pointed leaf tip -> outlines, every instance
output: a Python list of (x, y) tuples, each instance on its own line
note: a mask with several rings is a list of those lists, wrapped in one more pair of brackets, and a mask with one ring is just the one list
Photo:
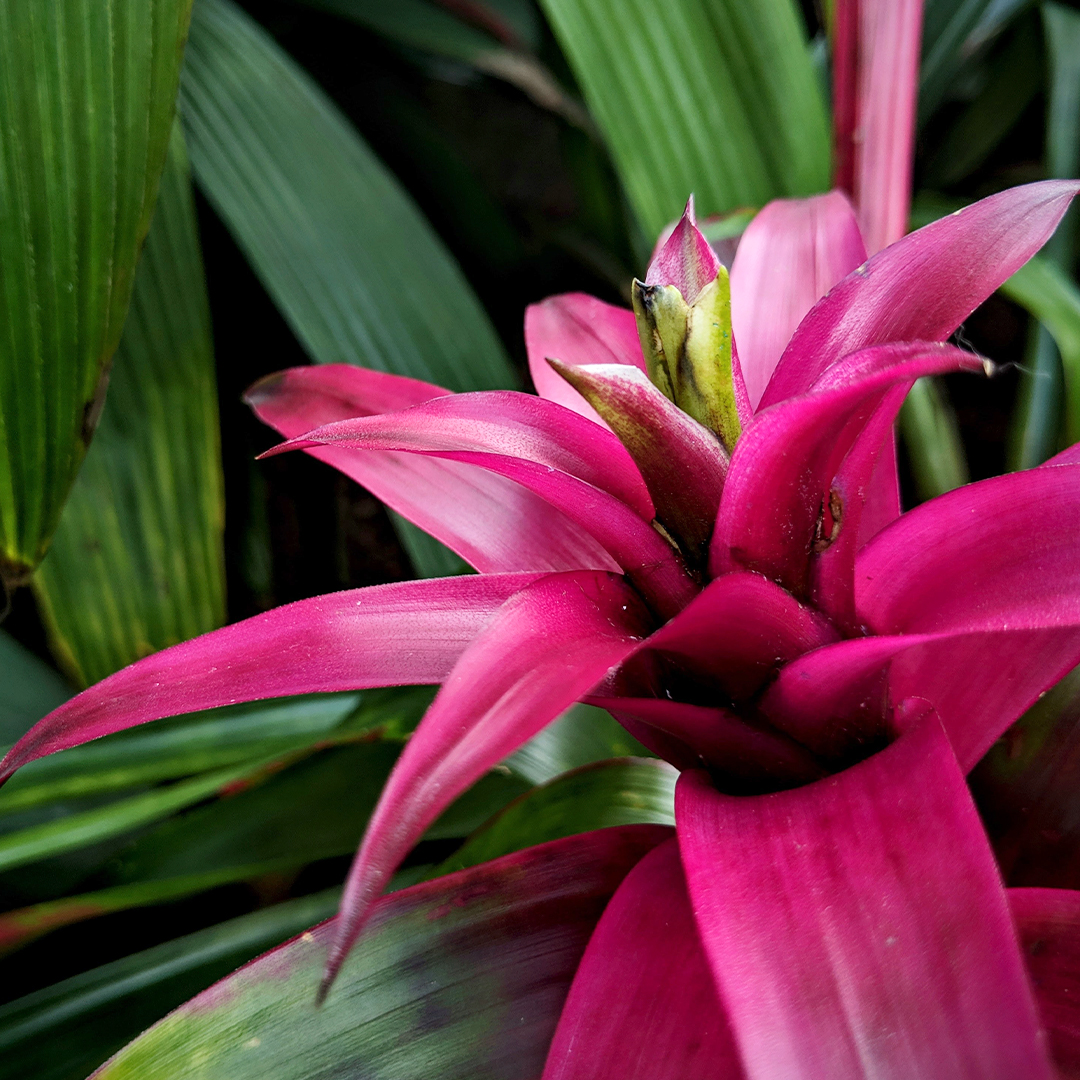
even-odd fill
[(454, 798), (582, 696), (637, 647), (649, 628), (650, 617), (637, 595), (616, 575), (584, 571), (545, 576), (516, 594), (510, 603), (504, 604), (464, 653), (398, 760), (372, 816), (346, 884), (335, 942), (329, 955), (324, 981), (329, 988), (397, 865), (433, 821)]
[(706, 239), (696, 225), (692, 195), (681, 217), (671, 234), (652, 260), (646, 276), (646, 285), (674, 285), (688, 304), (694, 301), (703, 288), (715, 278), (722, 265)]

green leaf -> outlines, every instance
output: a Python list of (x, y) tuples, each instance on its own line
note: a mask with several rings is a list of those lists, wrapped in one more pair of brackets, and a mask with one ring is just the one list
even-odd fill
[(312, 358), (318, 363), (351, 363), (423, 379), (460, 391), (513, 386), (516, 382), (495, 332), (457, 265), (407, 195), (324, 94), (260, 27), (228, 0), (199, 0), (195, 10), (182, 82), (181, 105), (195, 177)]
[(634, 208), (650, 239), (679, 214), (689, 194), (694, 193), (702, 217), (748, 205), (759, 206), (775, 196), (803, 196), (829, 187), (830, 141), (826, 110), (813, 69), (800, 16), (792, 0), (666, 0), (662, 5), (640, 0), (543, 0), (542, 4), (606, 140)]
[(114, 362), (102, 419), (63, 514), (50, 551), (34, 582), (54, 652), (77, 684), (88, 685), (150, 653), (216, 628), (225, 622), (223, 533), (224, 513), (216, 387), (208, 306), (182, 132), (176, 123), (151, 229), (136, 272), (130, 311)]
[(191, 996), (269, 948), (334, 913), (340, 890), (332, 889), (249, 914), (151, 948), (68, 979), (0, 1007), (0, 1077), (4, 1080), (79, 1080), (132, 1038)]
[(24, 648), (9, 635), (0, 631), (0, 743), (14, 743), (35, 723), (70, 697), (70, 691), (56, 672)]
[[(495, 331), (457, 264), (404, 190), (315, 83), (231, 0), (200, 0), (195, 8), (181, 90), (181, 105), (195, 177), (314, 362), (350, 363), (430, 381), (457, 391), (516, 386), (517, 381)], [(434, 576), (461, 562), (403, 527), (400, 534), (422, 575)]]
[[(139, 839), (116, 860), (113, 875), (118, 882), (157, 880), (237, 867), (236, 880), (254, 875), (243, 868), (273, 863), (277, 866), (298, 866), (321, 859), (351, 854), (357, 847), (369, 817), (400, 750), (400, 744), (373, 741), (316, 754), (255, 787), (214, 802), (165, 823)], [(466, 836), (528, 787), (517, 777), (498, 772), (489, 774), (450, 807), (428, 833), (428, 839)]]
[(43, 557), (95, 426), (104, 391), (103, 372), (117, 346), (128, 305), (139, 248), (147, 232), (169, 138), (190, 0), (117, 0), (108, 4), (63, 0), (21, 0), (0, 5), (0, 328), (0, 579), (10, 588), (21, 582)]
[(115, 734), (39, 759), (20, 770), (0, 791), (0, 815), (51, 802), (116, 792), (277, 755), (283, 756), (309, 747), (365, 738), (373, 728), (390, 729), (394, 739), (412, 727), (431, 698), (430, 688), (409, 688), (295, 698), (245, 704), (166, 719)]
[(639, 826), (586, 834), (411, 888), (382, 899), (323, 1007), (315, 1007), (314, 995), (334, 924), (321, 926), (246, 967), (162, 1020), (94, 1074), (97, 1080), (173, 1080), (187, 1074), (243, 1080), (313, 1080), (317, 1077), (362, 1076), (367, 1080), (408, 1080), (436, 1076), (441, 1080), (528, 1080), (541, 1074), (549, 1042), (572, 977), (594, 925), (615, 888), (635, 862), (670, 830)]
[(513, 772), (534, 784), (543, 784), (566, 772), (596, 762), (619, 757), (650, 757), (650, 752), (635, 739), (605, 710), (579, 703), (573, 706), (549, 724), (508, 758), (505, 763)]
[(915, 480), (919, 500), (928, 500), (965, 484), (970, 480), (965, 454), (956, 419), (943, 384), (932, 378), (923, 378), (916, 381), (903, 405), (900, 415), (900, 429)]
[(1040, 321), (1053, 336), (1060, 354), (1065, 376), (1065, 441), (1067, 446), (1080, 440), (1080, 290), (1072, 279), (1052, 261), (1037, 255), (1008, 280), (1001, 288), (1002, 293), (1025, 308)]
[(674, 791), (678, 772), (666, 763), (655, 759), (624, 759), (591, 764), (564, 775), (523, 795), (467, 840), (465, 844), (439, 867), (436, 873), (443, 874), (491, 860), (524, 848), (588, 831), (622, 825), (643, 824), (674, 825)]
[(62, 853), (86, 847), (169, 816), (178, 810), (209, 798), (238, 783), (252, 780), (277, 764), (277, 758), (214, 771), (194, 778), (53, 820), (8, 832), (0, 837), (0, 872)]
[(940, 105), (963, 57), (965, 43), (979, 24), (987, 9), (992, 6), (993, 0), (927, 0), (924, 10), (922, 57), (920, 68), (919, 103), (919, 123), (923, 123)]

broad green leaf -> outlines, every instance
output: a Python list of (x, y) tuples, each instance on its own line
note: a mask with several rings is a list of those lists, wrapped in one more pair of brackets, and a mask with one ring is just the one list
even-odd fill
[(35, 723), (70, 697), (70, 691), (56, 672), (23, 647), (9, 635), (0, 631), (0, 743), (8, 744), (16, 741)]
[(1042, 256), (1036, 256), (1008, 280), (1000, 289), (1004, 294), (1025, 308), (1040, 321), (1053, 336), (1060, 354), (1065, 373), (1065, 441), (1068, 446), (1080, 440), (1080, 290), (1072, 279), (1052, 261)]
[(254, 912), (120, 959), (0, 1006), (0, 1079), (11, 1080), (81, 1080), (111, 1054), (178, 1005), (260, 953), (335, 913), (340, 890), (332, 889)]
[(830, 141), (826, 110), (812, 66), (800, 14), (792, 0), (667, 0), (662, 4), (636, 0), (543, 0), (542, 4), (606, 140), (631, 201), (650, 240), (679, 213), (692, 192), (702, 216), (763, 203), (776, 196), (803, 196), (829, 187)]
[(566, 772), (592, 763), (614, 758), (634, 756), (649, 757), (651, 753), (635, 739), (604, 710), (580, 703), (573, 706), (516, 751), (505, 763), (513, 772), (534, 784), (543, 784)]
[(102, 377), (118, 343), (129, 302), (138, 250), (147, 233), (174, 115), (178, 74), (191, 0), (117, 0), (109, 4), (66, 0), (19, 0), (0, 5), (0, 552), (0, 579), (9, 589), (22, 582), (43, 557), (96, 424), (106, 386)]
[(494, 859), (526, 847), (597, 829), (621, 825), (644, 824), (674, 825), (674, 791), (678, 772), (666, 763), (655, 759), (624, 759), (595, 763), (563, 775), (523, 795), (477, 832), (438, 868), (437, 873), (448, 873)]
[[(1080, 20), (1080, 12), (1057, 3), (1047, 1), (1042, 7), (1049, 70), (1046, 139), (1046, 173), (1048, 177), (1063, 178), (1076, 177), (1080, 172)], [(1048, 243), (1044, 253), (1065, 268), (1070, 269), (1073, 261), (1077, 213), (1071, 208), (1065, 219)]]
[(34, 579), (53, 650), (76, 682), (87, 686), (148, 654), (222, 625), (225, 619), (223, 534), (224, 513), (216, 387), (208, 306), (182, 132), (176, 123), (154, 217), (137, 270), (131, 305), (109, 381), (109, 391), (101, 422), (66, 506), (49, 553)]
[(159, 1022), (94, 1074), (98, 1080), (177, 1080), (182, 1076), (250, 1080), (311, 1080), (333, 1076), (391, 1080), (437, 1077), (442, 1080), (527, 1080), (539, 1076), (563, 1000), (590, 933), (611, 894), (634, 863), (671, 831), (647, 825), (608, 829), (557, 842), (399, 892), (381, 900), (323, 1007), (315, 1007), (314, 996), (334, 923), (324, 924), (246, 967)]
[[(317, 363), (350, 363), (423, 379), (459, 391), (515, 386), (517, 382), (494, 329), (455, 261), (403, 189), (321, 90), (260, 27), (229, 0), (197, 0), (182, 82), (181, 105), (195, 177), (311, 357)], [(403, 539), (421, 574), (434, 577), (461, 562), (403, 528)]]
[(197, 0), (182, 82), (181, 103), (194, 175), (314, 361), (352, 363), (428, 380), (458, 391), (514, 385), (515, 380), (495, 332), (457, 265), (404, 191), (319, 88), (260, 28), (229, 0)]
[(916, 381), (903, 405), (900, 415), (900, 427), (920, 500), (928, 500), (965, 484), (970, 480), (965, 454), (956, 419), (943, 384), (931, 378), (923, 378)]

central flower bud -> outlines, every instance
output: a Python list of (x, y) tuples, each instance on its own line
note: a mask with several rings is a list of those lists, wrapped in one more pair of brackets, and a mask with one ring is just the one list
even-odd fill
[(736, 367), (731, 326), (730, 284), (727, 271), (695, 225), (692, 199), (679, 222), (652, 261), (645, 282), (633, 281), (633, 304), (642, 348), (651, 381), (682, 410), (713, 432), (730, 453), (741, 431), (736, 392)]

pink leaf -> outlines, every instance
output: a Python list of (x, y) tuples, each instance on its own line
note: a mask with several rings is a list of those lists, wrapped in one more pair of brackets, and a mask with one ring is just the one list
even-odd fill
[(255, 1076), (437, 1077), (441, 1080), (518, 1080), (539, 1077), (563, 1002), (590, 936), (612, 894), (641, 857), (671, 836), (673, 830), (653, 824), (607, 828), (550, 842), (398, 891), (378, 902), (368, 930), (330, 1000), (316, 1012), (310, 995), (339, 923), (332, 918), (272, 950), (208, 988), (157, 1023), (92, 1075), (99, 1080), (190, 1075), (193, 1054), (204, 1077), (226, 1080)]
[(630, 365), (645, 372), (645, 361), (642, 354), (635, 317), (630, 309), (613, 306), (583, 293), (569, 293), (551, 297), (527, 308), (525, 318), (525, 336), (531, 376), (539, 396), (559, 403), (603, 425), (603, 421), (575, 390), (551, 370), (546, 360), (555, 359), (567, 365), (606, 364)]
[(731, 269), (732, 323), (750, 404), (755, 409), (785, 348), (800, 322), (822, 296), (865, 261), (866, 253), (853, 210), (843, 194), (834, 192), (806, 199), (772, 201), (754, 217), (742, 237)]
[(702, 289), (718, 275), (721, 265), (714, 251), (696, 225), (692, 194), (682, 216), (652, 261), (647, 271), (646, 285), (655, 286), (675, 285), (687, 304), (692, 304)]
[[(841, 129), (851, 143), (840, 151), (841, 162), (850, 155), (852, 188), (863, 234), (871, 254), (898, 240), (908, 227), (920, 54), (923, 0), (847, 0), (837, 13), (838, 22), (857, 25), (837, 29), (836, 41), (857, 49), (857, 57), (840, 59), (834, 71), (836, 97), (845, 118)], [(854, 80), (855, 114), (849, 118), (851, 89), (839, 85), (840, 78)]]
[(855, 573), (857, 620), (878, 636), (841, 643), (802, 657), (783, 670), (761, 704), (771, 721), (821, 754), (842, 753), (849, 742), (870, 736), (889, 722), (888, 705), (910, 695), (922, 696), (935, 706), (964, 768), (969, 770), (1011, 722), (1080, 660), (1080, 541), (1074, 524), (1080, 517), (1080, 466), (1060, 464), (971, 484), (916, 508), (878, 535), (857, 557)]
[(918, 339), (936, 341), (945, 340), (978, 305), (1037, 251), (1051, 235), (1079, 187), (1080, 182), (1052, 180), (1018, 187), (993, 195), (905, 237), (879, 253), (837, 285), (803, 320), (784, 352), (761, 401), (761, 409), (807, 390), (827, 368), (845, 355), (874, 345)]
[(389, 450), (428, 455), (480, 465), (518, 482), (553, 505), (599, 540), (661, 615), (669, 618), (697, 591), (674, 550), (644, 518), (652, 515), (651, 501), (635, 466), (614, 436), (554, 403), (520, 394), (494, 392), (443, 397), (397, 413), (355, 419), (325, 426), (270, 451), (274, 453), (316, 445), (328, 445), (359, 450)]
[[(982, 359), (953, 347), (925, 342), (909, 342), (868, 349), (848, 357), (824, 373), (810, 392), (761, 411), (737, 443), (726, 483), (710, 555), (710, 572), (715, 575), (738, 566), (756, 570), (801, 595), (807, 595), (812, 556), (827, 549), (845, 528), (858, 534), (863, 499), (857, 497), (845, 506), (831, 484), (844, 458), (893, 386), (909, 387), (919, 375), (958, 370), (982, 371)], [(849, 488), (857, 496), (868, 487), (876, 457), (864, 455), (862, 473)], [(892, 416), (899, 409), (903, 393), (890, 396)], [(880, 446), (883, 434), (879, 423), (872, 446)]]
[[(362, 454), (334, 447), (313, 447), (307, 452), (359, 483), (386, 504), (450, 547), (483, 574), (522, 570), (617, 569), (617, 565), (595, 539), (540, 498), (509, 479), (468, 464), (375, 450)], [(260, 419), (289, 439), (326, 424), (355, 417), (398, 411), (438, 396), (446, 396), (449, 391), (410, 379), (346, 365), (322, 365), (289, 369), (261, 380), (248, 391), (246, 399)]]
[(753, 696), (780, 667), (804, 653), (836, 640), (835, 630), (821, 616), (801, 604), (780, 587), (758, 574), (739, 571), (715, 579), (681, 612), (647, 639), (642, 647), (674, 657), (682, 670), (715, 681), (724, 692), (739, 701)]
[(633, 649), (648, 628), (648, 615), (636, 594), (619, 577), (591, 572), (546, 576), (511, 599), (463, 654), (394, 767), (374, 812), (346, 884), (337, 939), (327, 966), (324, 989), (329, 986), (394, 869), (439, 813), (470, 785), (588, 691)]
[(620, 885), (593, 933), (577, 971), (550, 1048), (542, 1080), (623, 1080), (637, 1077), (650, 1080), (741, 1080), (743, 1073), (702, 949), (690, 906), (676, 841), (672, 839), (646, 855)]
[(159, 718), (241, 702), (289, 695), (394, 685), (442, 682), (469, 644), (507, 598), (537, 580), (535, 573), (462, 577), (405, 582), (329, 594), (289, 604), (156, 653), (112, 675), (68, 701), (35, 725), (9, 752), (0, 765), (0, 783), (27, 761)]
[(1052, 1055), (1066, 1077), (1080, 1077), (1080, 908), (1080, 892), (1058, 889), (1025, 888), (1008, 890), (1008, 897), (1043, 1022), (1047, 1030)]
[(727, 453), (714, 435), (671, 402), (638, 369), (625, 365), (592, 365), (573, 367), (551, 360), (552, 367), (596, 406), (638, 466), (648, 489), (660, 521), (686, 543), (689, 553), (705, 558), (715, 521), (728, 463)]
[(855, 579), (858, 617), (875, 634), (971, 630), (1003, 630), (1080, 623), (1080, 469), (1078, 465), (1061, 465), (1011, 474), (971, 484), (915, 508), (877, 536), (858, 556)]
[(695, 916), (749, 1080), (862, 1080), (1051, 1079), (1053, 1074), (993, 854), (945, 734), (931, 716), (894, 745), (837, 776), (795, 790), (749, 798), (716, 793), (703, 772), (683, 773), (676, 790), (678, 835)]
[[(632, 733), (651, 749), (680, 769), (697, 768), (703, 764), (734, 782), (751, 781), (759, 791), (764, 783), (780, 788), (819, 779), (823, 773), (813, 757), (801, 746), (774, 729), (750, 723), (726, 708), (690, 704), (659, 698), (607, 697), (592, 695), (587, 702), (608, 710), (623, 724), (627, 718), (634, 722)], [(641, 724), (660, 736), (641, 738)]]

